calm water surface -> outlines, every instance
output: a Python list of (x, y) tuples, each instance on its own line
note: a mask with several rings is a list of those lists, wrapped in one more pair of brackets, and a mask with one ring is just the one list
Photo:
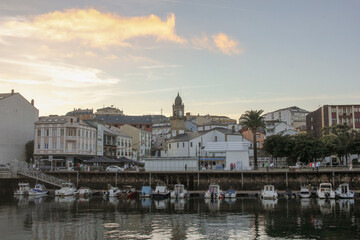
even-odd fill
[(106, 200), (99, 198), (86, 199), (45, 197), (45, 198), (14, 197), (0, 196), (0, 239), (98, 239), (360, 239), (360, 215), (359, 200), (333, 200), (329, 201), (313, 199), (280, 199), (275, 201), (267, 200), (263, 201), (256, 198), (238, 198), (232, 201), (207, 201), (201, 198), (197, 198), (186, 200), (165, 200), (161, 201), (149, 200), (125, 200), (114, 199)]

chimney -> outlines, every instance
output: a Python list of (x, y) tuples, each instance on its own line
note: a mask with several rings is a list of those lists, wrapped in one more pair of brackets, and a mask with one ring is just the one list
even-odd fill
[(14, 89), (11, 90), (11, 95), (14, 95)]
[(31, 105), (34, 106), (34, 99), (31, 100)]

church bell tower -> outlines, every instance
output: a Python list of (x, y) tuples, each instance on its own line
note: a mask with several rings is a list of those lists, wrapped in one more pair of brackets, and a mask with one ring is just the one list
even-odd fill
[(172, 136), (176, 136), (180, 134), (184, 134), (186, 129), (186, 118), (184, 112), (184, 105), (182, 102), (182, 100), (178, 93), (177, 97), (175, 98), (175, 102), (172, 107), (173, 107), (173, 113), (171, 119), (170, 117), (171, 123), (171, 134)]

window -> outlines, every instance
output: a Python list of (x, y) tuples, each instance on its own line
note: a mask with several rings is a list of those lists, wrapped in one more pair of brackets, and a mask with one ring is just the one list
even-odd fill
[(331, 111), (334, 113), (336, 113), (336, 108), (332, 108)]
[(177, 143), (177, 148), (179, 148), (179, 143)]
[(146, 125), (146, 128), (150, 128), (150, 125)]
[(60, 146), (60, 147), (63, 151), (64, 148), (64, 145), (65, 144), (61, 143)]
[(193, 146), (193, 142), (190, 142), (190, 146), (192, 149)]
[(56, 129), (53, 129), (52, 132), (52, 136), (56, 136), (57, 134), (56, 133)]
[(58, 147), (57, 146), (56, 142), (53, 142), (53, 148), (54, 150)]
[(171, 143), (169, 143), (169, 149), (171, 149)]
[(80, 151), (80, 143), (78, 143), (78, 148)]
[(185, 146), (185, 142), (183, 142), (183, 149)]
[(49, 147), (48, 143), (45, 143), (44, 146), (45, 149), (48, 149)]
[(61, 129), (60, 131), (60, 135), (63, 136), (64, 136), (64, 129)]
[(359, 112), (360, 108), (359, 107), (355, 107), (354, 110), (354, 112)]
[(260, 138), (260, 134), (256, 134), (256, 139), (259, 139)]
[(49, 129), (45, 129), (45, 136), (49, 136)]
[(41, 130), (38, 130), (37, 133), (38, 136), (41, 136)]
[(78, 136), (80, 136), (80, 130), (78, 130)]
[(36, 149), (40, 149), (40, 144), (38, 144), (38, 148)]
[(215, 142), (217, 142), (217, 136), (215, 136)]

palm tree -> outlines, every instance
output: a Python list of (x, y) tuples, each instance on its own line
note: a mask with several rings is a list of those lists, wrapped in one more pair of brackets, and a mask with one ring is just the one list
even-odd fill
[(259, 128), (266, 128), (266, 126), (263, 114), (263, 110), (252, 110), (250, 111), (246, 111), (246, 113), (241, 117), (240, 122), (240, 123), (244, 129), (252, 131), (253, 137), (254, 158), (254, 167), (256, 170), (258, 165), (257, 158), (257, 150), (256, 133)]

